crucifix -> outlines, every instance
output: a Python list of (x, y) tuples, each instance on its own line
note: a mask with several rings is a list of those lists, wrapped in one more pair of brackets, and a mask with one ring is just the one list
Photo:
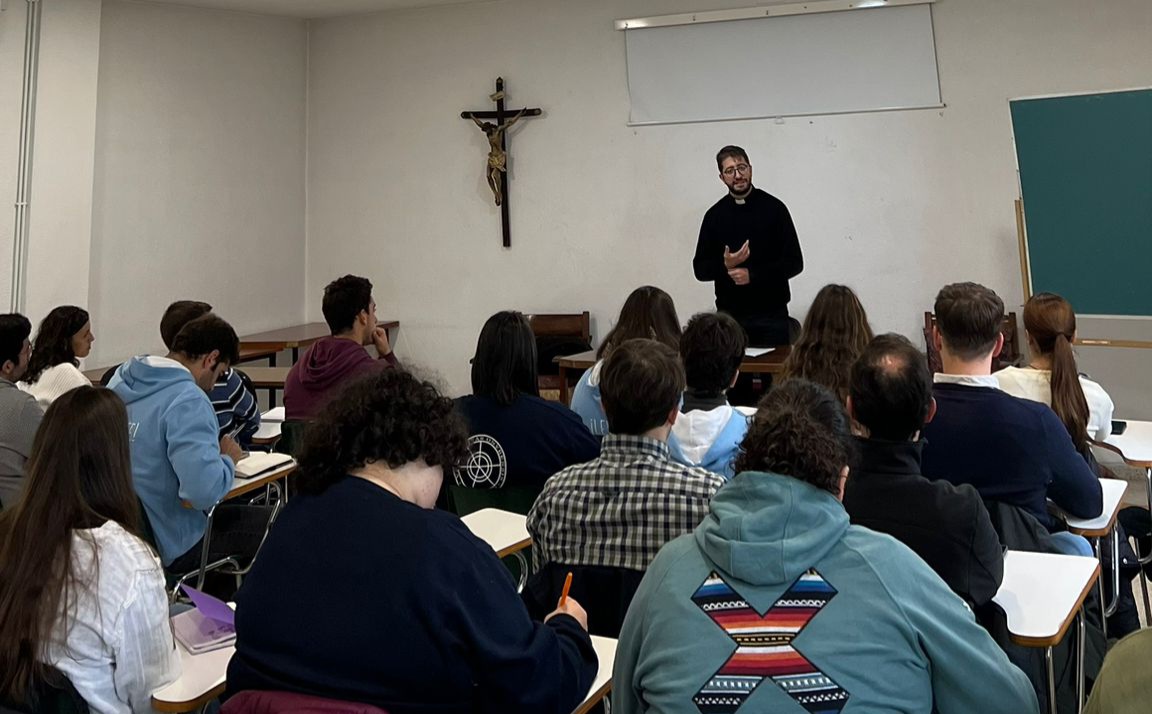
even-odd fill
[[(524, 117), (538, 116), (542, 113), (540, 108), (524, 108), (517, 110), (509, 110), (505, 108), (504, 80), (498, 76), (496, 80), (496, 92), (490, 95), (490, 100), (496, 103), (496, 111), (461, 111), (461, 118), (472, 120), (485, 134), (490, 146), (485, 169), (487, 182), (494, 196), (494, 203), (501, 208), (503, 247), (510, 247), (510, 230), (508, 197), (506, 135), (507, 129)], [(485, 121), (481, 119), (494, 119), (495, 123)]]

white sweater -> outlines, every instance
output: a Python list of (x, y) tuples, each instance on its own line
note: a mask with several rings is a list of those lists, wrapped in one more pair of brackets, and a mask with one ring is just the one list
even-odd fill
[[(1001, 390), (1018, 397), (1051, 405), (1051, 371), (1028, 368), (1008, 367), (993, 374), (997, 381)], [(1088, 436), (1095, 441), (1101, 442), (1111, 434), (1111, 424), (1114, 408), (1113, 401), (1104, 389), (1097, 383), (1081, 375), (1079, 379), (1089, 408)]]
[(56, 398), (77, 387), (91, 385), (91, 381), (75, 366), (70, 363), (66, 362), (51, 367), (43, 371), (35, 384), (19, 383), (20, 388), (33, 396), (45, 411)]
[(170, 624), (164, 577), (159, 560), (145, 543), (123, 529), (118, 523), (110, 521), (99, 528), (73, 531), (73, 570), (79, 583), (87, 585), (74, 591), (74, 607), (70, 617), (58, 616), (43, 658), (66, 675), (95, 714), (126, 714), (151, 712), (151, 693), (176, 680), (181, 670)]

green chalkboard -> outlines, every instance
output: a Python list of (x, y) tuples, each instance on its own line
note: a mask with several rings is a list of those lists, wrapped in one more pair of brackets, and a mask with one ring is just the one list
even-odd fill
[(1066, 296), (1079, 314), (1141, 316), (1152, 316), (1152, 90), (1133, 90), (1084, 95), (1012, 100), (1010, 105), (1025, 217), (1033, 292), (1050, 291)]

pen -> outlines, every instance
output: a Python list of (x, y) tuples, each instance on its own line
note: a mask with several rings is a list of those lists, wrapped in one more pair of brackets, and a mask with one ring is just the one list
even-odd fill
[(569, 593), (573, 578), (573, 574), (570, 570), (566, 577), (558, 607), (563, 608)]

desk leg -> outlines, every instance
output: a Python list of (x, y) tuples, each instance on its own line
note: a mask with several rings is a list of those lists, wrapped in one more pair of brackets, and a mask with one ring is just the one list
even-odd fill
[(269, 356), (269, 367), (273, 367), (277, 366), (277, 355), (278, 354), (274, 353)]
[(1105, 610), (1105, 616), (1111, 616), (1115, 613), (1118, 606), (1119, 598), (1120, 581), (1119, 560), (1119, 534), (1118, 529), (1114, 527), (1109, 537), (1111, 548), (1112, 570), (1111, 574), (1112, 580), (1113, 600)]
[[(1150, 607), (1148, 587), (1142, 567), (1141, 571), (1138, 575), (1141, 587), (1146, 620), (1152, 619), (1152, 605)], [(1139, 539), (1135, 540), (1135, 549), (1138, 562), (1140, 566), (1144, 566), (1152, 561), (1152, 550), (1147, 554), (1140, 554)], [(1152, 466), (1145, 469), (1146, 486), (1148, 489), (1148, 504), (1150, 512), (1152, 512)]]
[(269, 398), (269, 408), (271, 409), (276, 407), (277, 397), (277, 388), (268, 388)]
[[(1103, 588), (1103, 582), (1104, 578), (1097, 578), (1097, 587), (1102, 624), (1106, 640), (1107, 638), (1107, 620), (1108, 610), (1105, 599), (1105, 594)], [(1101, 541), (1099, 537), (1092, 537), (1090, 541), (1097, 558), (1103, 569), (1103, 553)], [(1116, 592), (1114, 589), (1114, 597)]]
[(1058, 714), (1056, 699), (1056, 684), (1053, 657), (1053, 648), (1050, 646), (1045, 648), (1045, 655), (1048, 690), (1049, 708), (1050, 714)]
[(207, 571), (210, 548), (210, 541), (213, 527), (214, 513), (216, 506), (214, 505), (208, 512), (205, 532), (203, 536), (200, 567), (196, 587), (197, 590), (202, 590)]
[(560, 391), (560, 401), (566, 406), (570, 406), (570, 398), (568, 382), (567, 368), (561, 364), (559, 367)]
[(517, 593), (522, 592), (528, 578), (528, 563), (524, 555), (522, 550), (518, 550), (513, 554), (519, 566), (520, 570), (519, 580), (517, 586)]
[(1086, 611), (1083, 604), (1078, 615), (1077, 646), (1076, 681), (1077, 713), (1082, 712), (1085, 701), (1085, 691), (1086, 687), (1085, 674), (1085, 665)]

